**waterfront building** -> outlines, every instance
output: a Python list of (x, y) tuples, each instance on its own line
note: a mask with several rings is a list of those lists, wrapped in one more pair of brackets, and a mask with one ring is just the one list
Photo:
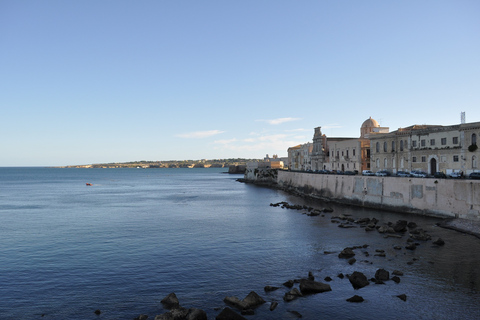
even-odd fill
[(475, 122), (447, 126), (435, 125), (415, 125), (384, 134), (368, 134), (367, 137), (370, 141), (371, 166), (373, 171), (385, 169), (393, 172), (419, 170), (431, 174), (442, 172), (448, 174), (452, 172), (460, 172), (467, 175), (474, 171), (478, 171), (480, 154), (477, 144), (480, 133), (480, 122)]
[(303, 171), (312, 170), (312, 163), (311, 158), (313, 147), (313, 143), (307, 143), (305, 144), (301, 144), (294, 147), (288, 148), (288, 169), (298, 171)]

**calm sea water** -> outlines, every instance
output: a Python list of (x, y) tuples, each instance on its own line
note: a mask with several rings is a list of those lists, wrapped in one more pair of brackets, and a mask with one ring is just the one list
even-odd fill
[[(436, 219), (333, 205), (335, 212), (324, 217), (308, 217), (300, 211), (270, 207), (270, 203), (283, 201), (323, 208), (326, 204), (304, 200), (279, 191), (236, 182), (238, 175), (223, 174), (223, 169), (101, 169), (7, 168), (0, 168), (0, 319), (132, 319), (140, 314), (148, 314), (152, 320), (156, 314), (165, 313), (159, 300), (174, 291), (184, 307), (202, 308), (212, 320), (224, 306), (223, 297), (235, 295), (242, 298), (254, 290), (268, 301), (279, 301), (276, 311), (268, 311), (269, 303), (259, 307), (250, 319), (294, 319), (295, 315), (288, 311), (295, 310), (308, 319), (480, 319), (480, 239), (436, 227)], [(362, 228), (342, 229), (330, 221), (330, 216), (347, 213), (355, 217), (375, 217), (383, 222), (404, 219), (416, 222), (435, 237), (441, 236), (447, 243), (442, 247), (433, 246), (431, 242), (423, 243), (414, 251), (392, 249), (396, 245), (405, 246), (406, 239), (384, 238), (378, 232), (365, 232)], [(283, 302), (282, 297), (287, 290), (281, 284), (290, 279), (306, 277), (310, 270), (320, 281), (330, 275), (332, 291), (300, 298), (290, 303)], [(364, 272), (370, 279), (378, 268), (404, 271), (400, 284), (389, 281), (382, 285), (373, 284), (355, 291), (347, 279), (336, 278), (337, 273)], [(357, 250), (357, 263), (350, 265), (336, 255), (346, 246), (369, 244), (367, 249)], [(355, 294), (363, 296), (365, 302), (356, 304), (344, 301)], [(271, 293), (263, 292), (265, 284), (283, 287)], [(386, 250), (386, 257), (374, 256), (376, 249)], [(407, 294), (407, 302), (396, 298), (400, 294)], [(93, 313), (96, 309), (103, 311), (99, 317)]]

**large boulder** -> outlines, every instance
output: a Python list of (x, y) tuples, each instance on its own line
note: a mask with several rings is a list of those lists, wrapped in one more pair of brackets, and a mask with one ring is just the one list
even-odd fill
[(349, 276), (349, 280), (352, 285), (354, 289), (359, 289), (369, 285), (369, 282), (367, 278), (363, 273), (355, 271), (352, 275)]
[(305, 279), (301, 279), (299, 287), (302, 294), (313, 294), (320, 293), (332, 290), (330, 286), (331, 285), (326, 284), (316, 281)]
[(171, 309), (177, 308), (180, 306), (179, 301), (175, 293), (171, 293), (161, 300), (161, 303), (166, 307), (164, 308)]

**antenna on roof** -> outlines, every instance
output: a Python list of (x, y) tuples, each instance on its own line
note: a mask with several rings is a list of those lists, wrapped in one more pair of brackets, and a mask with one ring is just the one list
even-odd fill
[(465, 112), (461, 112), (461, 124), (467, 123), (466, 122)]

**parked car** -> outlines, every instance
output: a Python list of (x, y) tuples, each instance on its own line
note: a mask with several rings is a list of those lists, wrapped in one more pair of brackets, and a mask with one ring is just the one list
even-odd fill
[(356, 175), (356, 173), (352, 171), (346, 171), (345, 170), (344, 175)]
[(470, 179), (480, 179), (480, 172), (472, 172), (469, 176)]
[(391, 176), (391, 173), (387, 170), (380, 170), (376, 172), (375, 175), (376, 176)]
[(411, 177), (422, 178), (423, 178), (427, 177), (427, 173), (420, 170), (413, 170), (410, 172), (411, 176)]
[(462, 172), (451, 172), (446, 175), (450, 178), (458, 179), (462, 178), (462, 174), (463, 176)]
[(434, 178), (438, 178), (443, 179), (447, 178), (447, 175), (445, 173), (441, 172), (436, 172), (433, 176)]
[(409, 177), (411, 176), (409, 172), (405, 171), (398, 171), (396, 174), (396, 176), (401, 177)]
[(363, 176), (373, 176), (375, 175), (374, 172), (373, 172), (370, 170), (363, 170), (362, 173)]

